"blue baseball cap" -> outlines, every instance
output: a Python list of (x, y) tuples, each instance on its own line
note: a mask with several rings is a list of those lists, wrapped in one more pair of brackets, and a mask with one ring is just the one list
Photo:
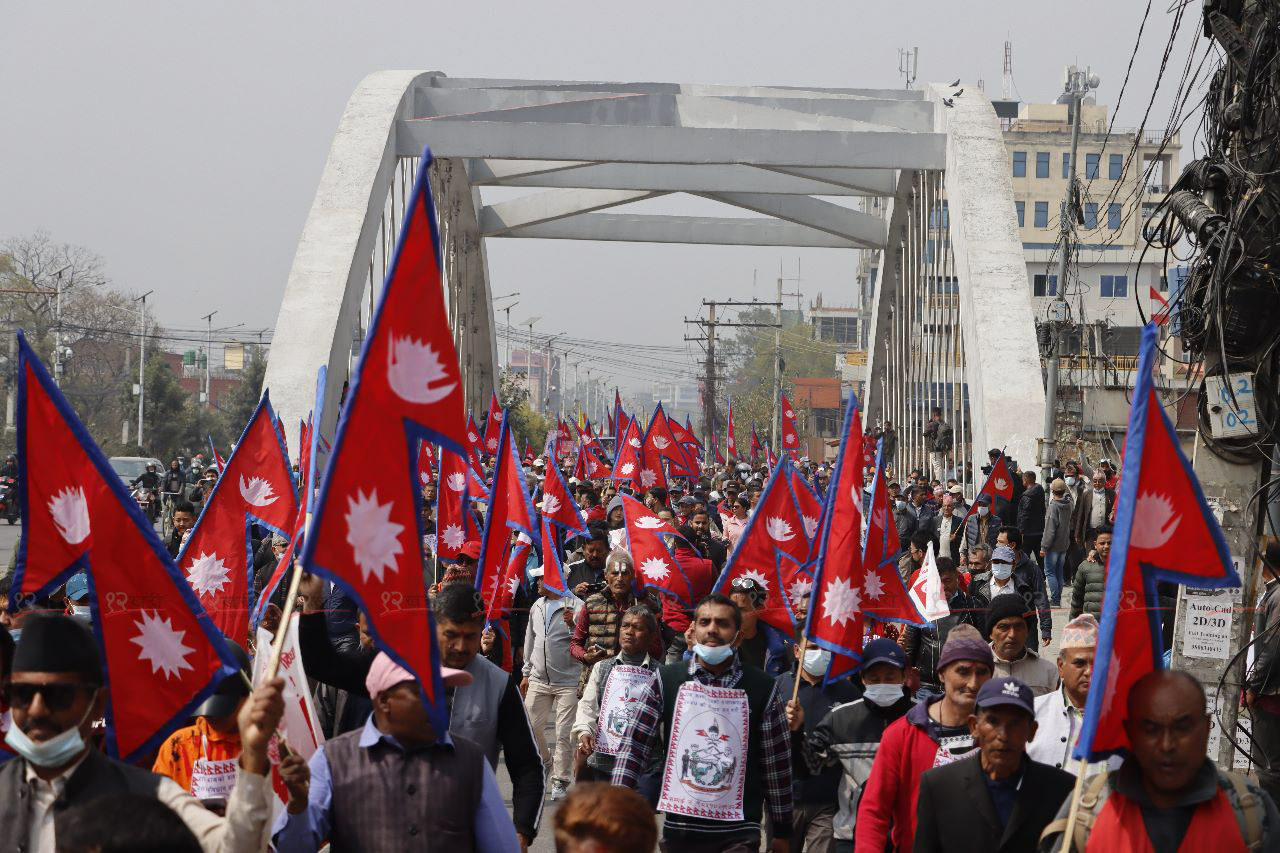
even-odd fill
[(905, 670), (907, 664), (906, 655), (896, 641), (888, 638), (879, 638), (866, 644), (863, 650), (863, 658), (861, 667), (864, 671), (874, 665), (881, 663), (888, 663), (899, 669)]
[(976, 709), (989, 708), (1002, 705), (1013, 706), (1021, 709), (1034, 718), (1035, 713), (1032, 690), (1017, 678), (1007, 677), (990, 678), (979, 690), (976, 699)]
[(78, 601), (87, 596), (89, 592), (89, 588), (86, 574), (82, 572), (74, 575), (66, 582), (64, 589), (65, 596), (73, 600)]

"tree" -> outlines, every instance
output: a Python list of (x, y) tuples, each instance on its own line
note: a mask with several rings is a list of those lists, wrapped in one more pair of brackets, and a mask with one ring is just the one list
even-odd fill
[(499, 403), (508, 410), (508, 425), (516, 440), (517, 452), (522, 454), (526, 444), (532, 446), (536, 452), (540, 452), (544, 445), (547, 434), (554, 426), (550, 419), (534, 411), (529, 404), (529, 394), (525, 373), (503, 370), (500, 378)]
[(151, 455), (166, 461), (189, 450), (189, 420), (192, 406), (189, 395), (179, 384), (163, 354), (153, 351), (149, 355), (144, 373), (146, 394), (146, 412), (145, 417), (147, 433), (144, 437)]
[(221, 418), (220, 433), (230, 441), (238, 440), (253, 414), (261, 398), (266, 368), (266, 358), (259, 347), (247, 347), (247, 359), (241, 371), (241, 382), (222, 399), (219, 404)]

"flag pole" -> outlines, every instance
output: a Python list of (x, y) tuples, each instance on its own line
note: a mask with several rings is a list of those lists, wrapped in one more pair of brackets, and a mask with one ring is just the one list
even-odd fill
[(1087, 762), (1082, 758), (1073, 792), (1066, 826), (1064, 831), (1062, 853), (1071, 853), (1074, 847), (1074, 829), (1077, 819), (1087, 767)]
[(797, 663), (797, 668), (794, 680), (791, 702), (796, 702), (798, 699), (798, 694), (803, 666), (803, 658), (808, 646), (808, 638), (806, 636), (801, 638), (800, 651), (800, 657)]
[(268, 679), (274, 679), (278, 674), (286, 630), (294, 610), (303, 572), (300, 561), (295, 559), (293, 563), (287, 596), (282, 611), (280, 625), (273, 639), (270, 658), (265, 672)]

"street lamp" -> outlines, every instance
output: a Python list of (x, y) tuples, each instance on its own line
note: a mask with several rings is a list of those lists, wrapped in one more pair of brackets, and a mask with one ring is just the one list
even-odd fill
[(54, 377), (55, 385), (60, 385), (63, 372), (62, 327), (61, 313), (62, 299), (62, 275), (71, 268), (70, 263), (55, 272), (54, 276), (56, 281), (55, 288), (55, 322), (56, 326), (55, 339), (55, 364)]
[[(533, 316), (521, 324), (527, 326), (529, 330), (528, 337), (528, 345), (526, 363), (526, 379), (527, 389), (530, 395), (530, 399), (533, 399), (532, 373), (533, 333), (533, 327), (535, 323), (541, 320), (541, 316)], [(539, 395), (537, 399), (541, 399), (541, 386), (539, 390)]]
[[(519, 304), (519, 301), (515, 301), (498, 310), (503, 310), (506, 315), (507, 351), (506, 363), (508, 373), (511, 369), (511, 328), (510, 315), (511, 309)], [(519, 291), (502, 297), (497, 297), (493, 301), (514, 297), (519, 295)]]

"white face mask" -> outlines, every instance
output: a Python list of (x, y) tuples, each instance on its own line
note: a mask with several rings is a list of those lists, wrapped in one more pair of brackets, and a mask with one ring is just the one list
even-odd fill
[(871, 684), (864, 687), (864, 698), (880, 707), (889, 707), (904, 697), (902, 684)]
[(826, 674), (831, 658), (831, 652), (825, 649), (807, 649), (804, 654), (802, 665), (805, 672), (814, 677), (820, 677)]
[(1011, 577), (1013, 568), (1010, 564), (996, 564), (992, 563), (992, 573), (994, 578), (1001, 581), (1007, 580)]
[(986, 517), (989, 513), (989, 507), (985, 506), (980, 506), (976, 508), (976, 513), (981, 517)]
[(1070, 487), (1074, 487), (1078, 481), (1077, 477), (1069, 476), (1065, 478), (1066, 484)]

